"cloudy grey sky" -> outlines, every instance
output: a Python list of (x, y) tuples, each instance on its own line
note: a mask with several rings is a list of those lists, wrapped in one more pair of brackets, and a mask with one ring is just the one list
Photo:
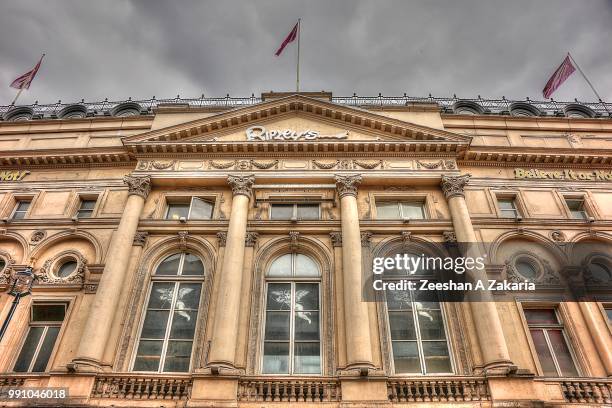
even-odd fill
[[(8, 86), (14, 78), (32, 67), (44, 51), (48, 54), (32, 87), (22, 95), (21, 103), (93, 100), (182, 96), (247, 96), (270, 90), (280, 91), (293, 90), (295, 86), (295, 45), (289, 46), (280, 58), (273, 53), (300, 16), (303, 22), (301, 42), (302, 90), (331, 90), (336, 96), (358, 95), (422, 95), (472, 97), (541, 98), (541, 88), (569, 50), (606, 100), (612, 101), (612, 0), (503, 0), (392, 1), (388, 0), (293, 0), (203, 1), (113, 0), (95, 1), (73, 0), (0, 0), (0, 104), (9, 104), (15, 94)], [(576, 72), (553, 97), (560, 100), (594, 100), (592, 92)]]

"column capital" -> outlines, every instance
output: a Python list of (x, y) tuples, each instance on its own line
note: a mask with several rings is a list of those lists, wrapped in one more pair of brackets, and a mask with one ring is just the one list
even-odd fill
[(223, 231), (219, 231), (221, 232), (217, 232), (216, 236), (217, 238), (219, 247), (224, 247), (226, 246), (227, 238), (227, 232)]
[(148, 232), (142, 231), (137, 231), (134, 237), (133, 244), (135, 246), (139, 246), (144, 247), (145, 244), (148, 237)]
[(229, 175), (227, 179), (228, 183), (232, 189), (233, 195), (243, 195), (250, 196), (252, 192), (252, 188), (255, 181), (255, 177), (252, 173), (251, 175), (239, 176), (241, 175)]
[(136, 195), (140, 196), (144, 199), (146, 199), (151, 189), (151, 180), (150, 176), (144, 176), (140, 177), (127, 175), (123, 179), (124, 183), (128, 185), (128, 195)]
[(342, 247), (342, 236), (341, 232), (332, 232), (329, 234), (331, 239), (332, 245), (332, 247)]
[(470, 179), (471, 175), (469, 174), (458, 176), (448, 176), (444, 175), (442, 176), (441, 187), (447, 199), (457, 196), (464, 197), (464, 188), (468, 183)]
[(339, 175), (335, 175), (336, 187), (338, 191), (340, 198), (342, 198), (345, 196), (357, 196), (357, 191), (358, 187), (362, 180), (362, 177), (359, 173), (354, 175), (345, 175), (347, 176)]
[(246, 233), (245, 240), (245, 246), (248, 247), (254, 247), (260, 235), (256, 232), (249, 231)]

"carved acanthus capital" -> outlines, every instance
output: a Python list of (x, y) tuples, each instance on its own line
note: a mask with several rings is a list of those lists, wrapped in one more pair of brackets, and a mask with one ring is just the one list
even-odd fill
[(441, 234), (443, 234), (444, 241), (447, 243), (457, 243), (457, 240), (456, 235), (454, 231), (445, 231)]
[(361, 233), (361, 246), (367, 248), (369, 248), (371, 244), (371, 241), (373, 234), (374, 233), (367, 231)]
[(331, 240), (332, 244), (332, 247), (342, 247), (342, 236), (341, 232), (331, 232), (330, 235)]
[(248, 247), (254, 247), (259, 237), (259, 234), (256, 232), (248, 232), (246, 233), (245, 242), (245, 246)]
[(358, 187), (362, 180), (362, 176), (358, 174), (354, 175), (346, 175), (348, 176), (336, 175), (335, 177), (336, 185), (340, 198), (342, 198), (345, 196), (352, 196), (356, 197), (357, 193)]
[(229, 184), (232, 189), (233, 195), (243, 195), (250, 196), (252, 192), (252, 188), (255, 181), (255, 175), (238, 176), (240, 175), (229, 175), (227, 179)]
[(140, 196), (145, 199), (146, 199), (151, 189), (151, 180), (150, 176), (134, 177), (136, 176), (125, 176), (123, 179), (128, 186), (128, 195), (136, 195)]
[(227, 232), (223, 231), (219, 231), (221, 232), (217, 232), (216, 236), (217, 238), (219, 247), (224, 247), (226, 246), (227, 236)]
[(469, 174), (458, 176), (442, 176), (441, 187), (447, 199), (457, 196), (464, 197), (464, 188), (470, 180), (471, 175)]
[(133, 245), (135, 246), (139, 246), (144, 247), (145, 244), (148, 237), (148, 232), (142, 231), (137, 231), (134, 237), (133, 241)]

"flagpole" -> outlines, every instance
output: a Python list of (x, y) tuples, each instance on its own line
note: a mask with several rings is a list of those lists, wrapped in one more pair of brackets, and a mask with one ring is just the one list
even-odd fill
[(591, 82), (584, 73), (580, 67), (568, 51), (568, 55), (570, 59), (588, 84), (598, 99), (599, 101), (603, 106), (605, 110), (608, 114), (612, 114), (611, 113), (606, 106), (605, 102), (602, 99), (594, 87)]
[(15, 105), (17, 100), (21, 94), (23, 90), (23, 88), (20, 88), (17, 93), (11, 104), (12, 105), (14, 106)]
[(300, 47), (301, 25), (301, 18), (298, 18), (298, 22), (297, 43), (297, 62), (296, 83), (296, 92), (300, 92)]

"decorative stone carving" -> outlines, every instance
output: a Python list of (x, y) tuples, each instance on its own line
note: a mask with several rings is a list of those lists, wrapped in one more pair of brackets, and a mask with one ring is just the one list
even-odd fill
[(135, 246), (139, 246), (144, 247), (145, 244), (148, 237), (148, 232), (141, 231), (137, 231), (134, 237), (133, 244)]
[(83, 285), (83, 289), (85, 293), (94, 294), (97, 292), (98, 284), (96, 283), (89, 283)]
[(358, 186), (362, 180), (362, 176), (358, 174), (354, 175), (346, 175), (348, 176), (336, 175), (335, 177), (336, 185), (340, 198), (342, 198), (345, 196), (352, 196), (357, 197), (357, 192)]
[(566, 241), (566, 237), (564, 233), (562, 231), (558, 230), (554, 230), (550, 232), (550, 236), (553, 241), (558, 242), (564, 242)]
[(296, 251), (299, 245), (298, 246), (298, 241), (300, 234), (299, 232), (295, 231), (290, 231), (289, 234), (291, 242), (290, 246), (291, 246), (292, 251)]
[(46, 236), (46, 231), (42, 230), (36, 230), (31, 234), (30, 239), (30, 244), (35, 245), (42, 241)]
[[(542, 285), (556, 285), (560, 284), (560, 278), (547, 260), (543, 259), (536, 254), (528, 251), (523, 251), (516, 254), (509, 259), (505, 261), (505, 268), (508, 282), (521, 283), (527, 281)], [(522, 275), (516, 268), (516, 264), (518, 260), (522, 260), (531, 263), (537, 271), (537, 274), (533, 279)]]
[(123, 179), (128, 186), (128, 195), (138, 195), (145, 199), (146, 199), (151, 189), (151, 180), (150, 176), (134, 177), (136, 176), (125, 176)]
[(367, 248), (369, 248), (371, 244), (371, 239), (373, 235), (374, 234), (368, 231), (366, 231), (361, 233), (361, 246)]
[(442, 234), (445, 242), (448, 243), (456, 243), (457, 241), (456, 235), (455, 232), (451, 231), (444, 231)]
[[(85, 278), (85, 271), (87, 264), (86, 258), (78, 252), (74, 251), (65, 251), (55, 256), (54, 258), (46, 260), (43, 265), (35, 275), (39, 283), (53, 285), (57, 284), (76, 285), (83, 285)], [(56, 276), (53, 269), (57, 269), (56, 264), (58, 260), (66, 259), (67, 258), (71, 258), (77, 261), (76, 270), (70, 275), (64, 278)]]
[(448, 170), (456, 170), (457, 168), (455, 161), (451, 160), (445, 160), (444, 163), (444, 167)]
[(243, 176), (237, 175), (229, 175), (227, 180), (231, 188), (234, 195), (243, 195), (250, 196), (252, 192), (252, 188), (255, 181), (255, 175), (247, 175)]
[(411, 232), (407, 231), (402, 231), (401, 234), (402, 241), (404, 246), (406, 246), (411, 240), (412, 239)]
[(441, 187), (447, 199), (457, 196), (464, 197), (464, 188), (468, 183), (470, 179), (471, 175), (469, 174), (458, 176), (448, 176), (444, 175), (442, 176)]
[(227, 232), (223, 231), (219, 231), (221, 232), (217, 232), (216, 236), (217, 238), (219, 247), (224, 247), (226, 246), (227, 236)]
[(188, 231), (180, 231), (177, 233), (179, 238), (179, 243), (180, 249), (184, 251), (185, 250), (187, 249), (187, 244), (186, 242), (188, 234)]
[(342, 247), (342, 236), (341, 232), (332, 232), (329, 234), (331, 239), (332, 245), (332, 247)]
[(245, 246), (248, 247), (254, 247), (258, 239), (259, 235), (257, 232), (248, 232), (246, 233), (245, 242)]
[(171, 168), (175, 163), (174, 159), (170, 161), (153, 161), (151, 165), (152, 165), (152, 167), (158, 170), (163, 170)]
[(383, 161), (381, 160), (376, 161), (372, 162), (368, 162), (356, 160), (353, 160), (353, 164), (364, 169), (370, 169), (368, 170), (374, 169), (379, 166), (383, 167)]
[(329, 163), (320, 162), (316, 160), (313, 160), (312, 163), (314, 166), (320, 169), (324, 169), (326, 170), (335, 168), (339, 163), (339, 161), (337, 160), (333, 162)]
[(5, 262), (5, 266), (0, 272), (0, 285), (7, 285), (11, 282), (11, 278), (14, 271), (13, 267), (15, 264), (15, 260), (11, 257), (9, 253), (0, 249), (0, 256)]
[(278, 160), (274, 160), (270, 162), (264, 163), (266, 162), (258, 162), (254, 160), (250, 160), (250, 162), (251, 166), (260, 169), (264, 170), (265, 169), (278, 168), (278, 164), (279, 162)]
[(227, 169), (234, 166), (236, 163), (235, 159), (234, 161), (222, 163), (219, 163), (214, 161), (210, 161), (209, 164), (211, 168), (220, 169)]
[(439, 160), (435, 162), (425, 162), (418, 160), (416, 161), (417, 165), (417, 168), (422, 168), (429, 169), (431, 170), (440, 168), (442, 166), (443, 162), (442, 160)]

